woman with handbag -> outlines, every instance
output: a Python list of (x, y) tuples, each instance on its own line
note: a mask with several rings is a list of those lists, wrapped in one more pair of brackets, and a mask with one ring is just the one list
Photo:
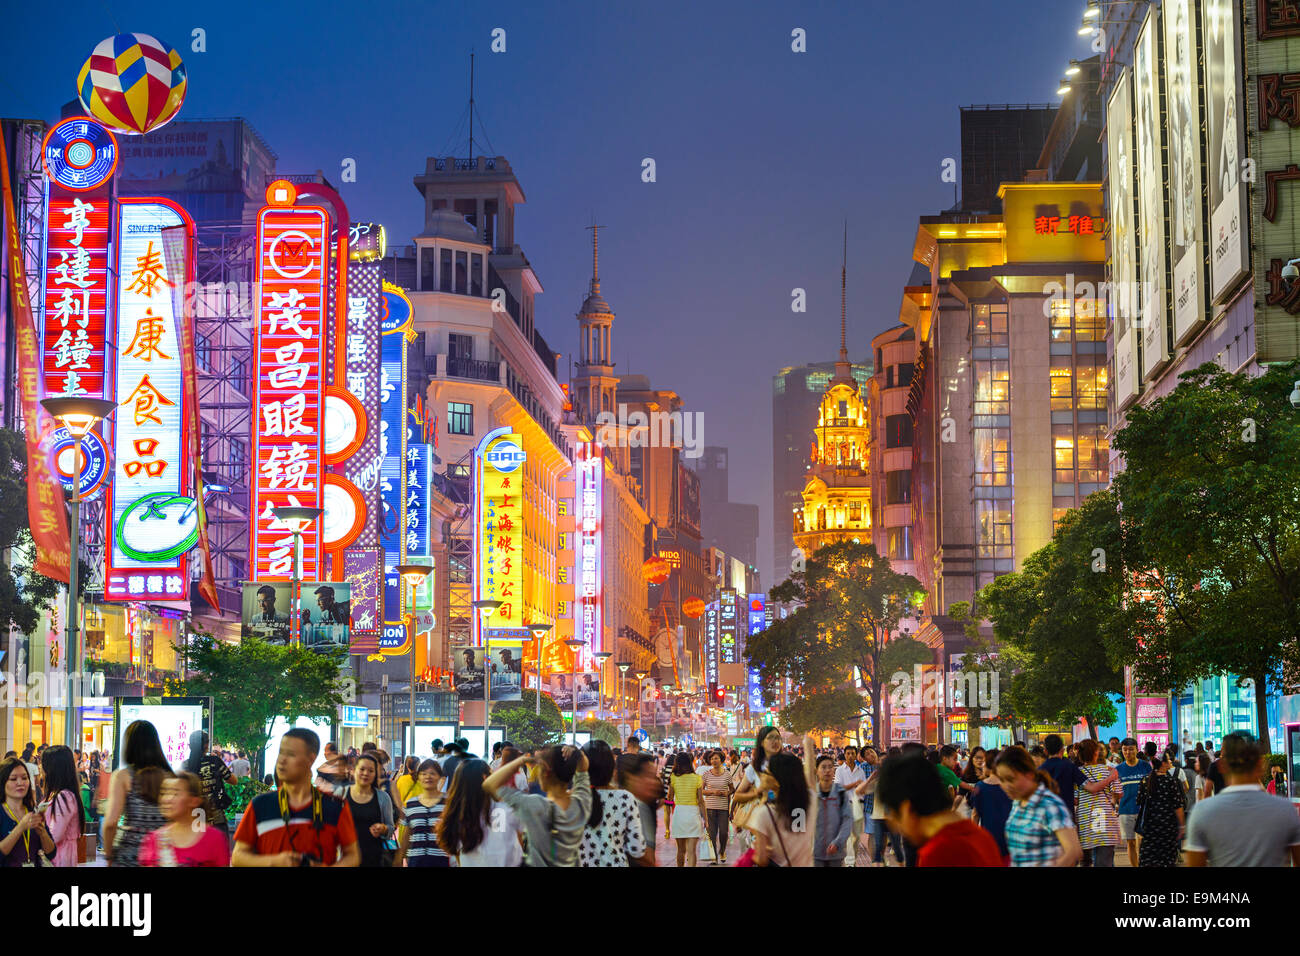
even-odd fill
[(138, 867), (138, 852), (146, 836), (166, 824), (158, 804), (162, 782), (173, 775), (156, 729), (150, 721), (136, 720), (127, 727), (122, 765), (111, 775), (109, 800), (103, 827), (105, 851), (111, 866)]
[(56, 851), (51, 861), (55, 867), (76, 867), (78, 863), (78, 846), (82, 829), (82, 813), (79, 784), (76, 773), (73, 752), (66, 746), (56, 745), (47, 748), (42, 756), (42, 767), (47, 789), (45, 802), (48, 806), (46, 813), (49, 831), (56, 844)]
[[(509, 807), (492, 799), (483, 788), (483, 782), (491, 772), (488, 763), (477, 758), (460, 762), (453, 776), (443, 811), (436, 828), (436, 835), (442, 850), (455, 860), (458, 867), (477, 868), (519, 867), (523, 864), (522, 825)], [(516, 759), (502, 757), (504, 764)]]
[(748, 833), (749, 818), (760, 802), (764, 794), (761, 778), (766, 761), (782, 750), (781, 732), (773, 725), (764, 725), (757, 733), (750, 763), (746, 766), (732, 803), (731, 820), (740, 831)]
[(337, 788), (334, 795), (347, 804), (351, 812), (361, 856), (360, 866), (376, 868), (390, 864), (390, 855), (397, 848), (391, 844), (394, 833), (394, 820), (393, 805), (388, 793), (376, 786), (380, 773), (379, 761), (371, 752), (357, 757), (354, 774), (355, 783)]
[(1172, 867), (1176, 865), (1178, 850), (1185, 824), (1185, 795), (1180, 781), (1170, 775), (1174, 765), (1168, 751), (1153, 760), (1159, 760), (1158, 769), (1147, 776), (1139, 785), (1138, 804), (1138, 831), (1142, 837), (1139, 847), (1139, 867)]
[(805, 736), (803, 763), (792, 754), (780, 752), (771, 755), (765, 762), (761, 778), (765, 801), (750, 814), (748, 825), (755, 835), (752, 862), (753, 866), (773, 866), (812, 867), (814, 863), (814, 839), (816, 832), (817, 801), (814, 792), (816, 785), (815, 759), (816, 749), (812, 736)]

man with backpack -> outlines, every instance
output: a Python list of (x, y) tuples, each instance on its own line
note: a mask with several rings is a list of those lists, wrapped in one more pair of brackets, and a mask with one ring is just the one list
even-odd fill
[(853, 823), (852, 801), (847, 790), (835, 780), (836, 764), (834, 757), (823, 754), (816, 759), (817, 787), (813, 790), (818, 800), (814, 846), (814, 867), (842, 867), (847, 851)]

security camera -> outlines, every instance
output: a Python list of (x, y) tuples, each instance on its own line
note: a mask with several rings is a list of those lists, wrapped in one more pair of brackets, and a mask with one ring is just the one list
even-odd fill
[(1300, 381), (1295, 381), (1293, 390), (1290, 394), (1289, 399), (1291, 405), (1295, 408), (1300, 409)]
[(1285, 283), (1289, 284), (1300, 278), (1300, 268), (1297, 267), (1297, 263), (1300, 263), (1300, 258), (1294, 258), (1287, 262), (1281, 271), (1281, 278)]

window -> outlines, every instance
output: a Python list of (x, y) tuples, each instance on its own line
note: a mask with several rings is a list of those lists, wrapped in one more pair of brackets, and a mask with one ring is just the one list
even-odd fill
[(910, 386), (914, 373), (914, 363), (902, 363), (897, 366), (896, 387), (905, 387)]
[(885, 376), (885, 388), (894, 388), (894, 380), (895, 366), (890, 366), (886, 369)]
[(909, 447), (912, 443), (912, 420), (908, 414), (886, 416), (886, 448), (892, 448)]
[(1053, 534), (1058, 529), (1068, 513), (1072, 509), (1063, 507), (1058, 508), (1054, 507), (1052, 516), (1053, 522)]
[(1076, 479), (1075, 475), (1074, 450), (1074, 431), (1072, 425), (1056, 425), (1052, 430), (1054, 481), (1058, 483), (1074, 483)]
[(980, 428), (973, 431), (976, 486), (993, 487), (1001, 487), (1010, 485), (1010, 453), (1009, 428)]
[(1069, 368), (1055, 368), (1050, 368), (1051, 411), (1070, 411), (1073, 407), (1073, 397), (1071, 371)]
[(245, 357), (234, 357), (231, 362), (230, 383), (243, 394), (251, 394), (250, 376), (251, 370), (251, 361)]
[(468, 290), (468, 266), (467, 253), (463, 251), (456, 251), (455, 256), (456, 261), (455, 266), (455, 292), (462, 294), (466, 294)]
[(903, 504), (911, 501), (911, 470), (889, 472), (886, 476), (886, 504)]
[(976, 500), (976, 533), (977, 559), (1009, 559), (1013, 557), (1012, 525), (1012, 510), (1010, 501)]
[(1107, 402), (1107, 389), (1108, 373), (1105, 365), (1081, 365), (1075, 369), (1078, 397), (1077, 407), (1082, 410), (1105, 410)]
[(1071, 300), (1055, 298), (1049, 302), (1051, 337), (1052, 341), (1070, 341), (1071, 335)]
[(974, 361), (976, 381), (975, 386), (974, 415), (1009, 415), (1009, 360), (1004, 360)]
[(901, 527), (888, 529), (888, 539), (887, 544), (888, 556), (893, 559), (911, 560), (913, 556), (913, 547), (909, 527)]
[(1109, 447), (1105, 425), (1080, 425), (1078, 436), (1078, 479), (1080, 483), (1103, 483), (1108, 480), (1109, 460)]
[(452, 250), (444, 248), (440, 250), (440, 277), (439, 290), (443, 292), (451, 292), (453, 288), (452, 283)]
[(1075, 323), (1076, 339), (1080, 341), (1103, 341), (1105, 337), (1105, 320), (1101, 303), (1096, 300), (1077, 300), (1076, 304)]
[(450, 358), (473, 360), (473, 336), (466, 334), (450, 333), (448, 353)]
[(857, 523), (861, 521), (862, 513), (861, 503), (857, 501), (852, 501), (849, 506), (849, 519), (851, 523)]
[(242, 472), (246, 466), (247, 462), (246, 455), (246, 446), (243, 441), (236, 439), (231, 439), (229, 443), (230, 456), (232, 468), (237, 472)]
[(977, 348), (998, 346), (1005, 347), (1009, 345), (1007, 318), (1007, 309), (1005, 305), (977, 305), (972, 307), (973, 329), (973, 346)]
[(196, 363), (199, 368), (205, 371), (211, 371), (211, 345), (209, 337), (198, 331), (195, 336), (195, 353)]
[(462, 479), (466, 479), (470, 477), (470, 469), (468, 464), (460, 463), (449, 464), (446, 473), (450, 478)]
[(483, 296), (483, 258), (481, 254), (475, 253), (471, 256), (470, 294), (477, 296)]
[(432, 291), (438, 288), (435, 275), (436, 257), (437, 250), (433, 248), (419, 248), (420, 264), (420, 277), (419, 286), (420, 290)]
[(449, 402), (447, 422), (448, 434), (467, 435), (473, 435), (474, 431), (473, 424), (473, 404)]
[(837, 414), (840, 419), (846, 419), (848, 416), (848, 404), (847, 400), (841, 400), (838, 404), (838, 410)]

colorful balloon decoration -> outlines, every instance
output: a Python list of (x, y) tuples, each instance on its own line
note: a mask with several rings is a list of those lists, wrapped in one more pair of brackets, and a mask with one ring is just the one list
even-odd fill
[(654, 555), (643, 562), (642, 569), (643, 578), (649, 583), (658, 584), (666, 580), (671, 575), (671, 565), (666, 559), (658, 555)]
[(706, 609), (706, 605), (704, 601), (697, 597), (687, 599), (682, 604), (681, 609), (683, 614), (692, 619), (698, 619), (703, 614)]
[(115, 132), (130, 134), (143, 134), (165, 125), (177, 115), (187, 91), (186, 69), (176, 49), (147, 34), (131, 33), (112, 36), (98, 44), (79, 72), (77, 83), (79, 99), (89, 115)]

